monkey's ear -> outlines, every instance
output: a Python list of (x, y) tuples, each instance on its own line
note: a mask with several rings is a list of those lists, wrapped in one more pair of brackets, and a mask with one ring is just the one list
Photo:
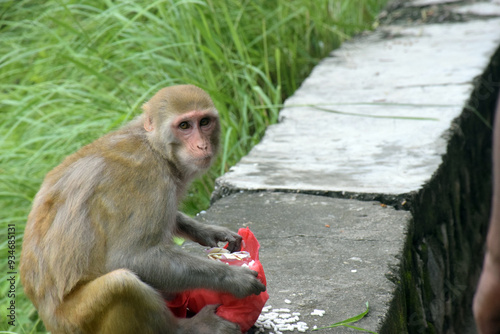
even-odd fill
[(151, 132), (155, 129), (154, 128), (151, 117), (150, 116), (146, 114), (145, 116), (144, 125), (144, 129), (149, 132)]
[(145, 103), (142, 107), (144, 114), (144, 129), (149, 132), (153, 131), (154, 129), (153, 123), (151, 117), (148, 103)]

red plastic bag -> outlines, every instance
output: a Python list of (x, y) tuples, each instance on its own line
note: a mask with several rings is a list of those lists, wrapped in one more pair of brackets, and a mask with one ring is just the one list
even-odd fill
[[(175, 300), (167, 301), (167, 305), (177, 317), (186, 317), (188, 310), (196, 315), (204, 306), (208, 305), (219, 304), (216, 314), (229, 321), (239, 324), (243, 334), (251, 328), (258, 318), (269, 296), (266, 290), (258, 295), (253, 295), (239, 299), (228, 293), (204, 289), (196, 289), (177, 294)], [(243, 260), (219, 260), (230, 265), (242, 265), (246, 263), (250, 269), (259, 273), (257, 277), (265, 286), (267, 284), (263, 267), (259, 260), (259, 251), (260, 245), (252, 232), (248, 227), (239, 229), (238, 234), (243, 238), (241, 251), (246, 251), (250, 253), (251, 259)]]

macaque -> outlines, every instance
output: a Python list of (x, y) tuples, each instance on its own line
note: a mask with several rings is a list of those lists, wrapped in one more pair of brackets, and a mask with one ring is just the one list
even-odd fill
[(201, 224), (177, 211), (178, 204), (190, 182), (212, 164), (219, 146), (220, 125), (218, 113), (210, 97), (204, 90), (192, 85), (182, 85), (163, 88), (143, 105), (143, 114), (117, 131), (110, 133), (72, 154), (48, 174), (35, 198), (27, 222), (22, 250), (20, 269), (22, 282), (26, 294), (33, 302), (47, 329), (54, 334), (141, 333), (240, 334), (239, 326), (215, 315), (216, 306), (207, 306), (194, 317), (187, 319), (176, 319), (165, 305), (164, 297), (189, 289), (204, 288), (231, 293), (238, 298), (265, 291), (265, 287), (256, 277), (257, 273), (247, 268), (228, 265), (189, 255), (173, 245), (172, 238), (176, 235), (188, 238), (202, 245), (212, 247), (221, 242), (228, 242), (229, 251), (240, 250), (241, 236), (225, 228)]

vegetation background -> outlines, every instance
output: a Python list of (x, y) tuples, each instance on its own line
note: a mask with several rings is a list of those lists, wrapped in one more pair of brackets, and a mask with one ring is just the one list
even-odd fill
[[(384, 0), (134, 0), (0, 0), (0, 316), (0, 330), (22, 333), (46, 333), (31, 303), (24, 295), (17, 273), (25, 221), (33, 199), (46, 173), (61, 162), (64, 157), (107, 132), (117, 128), (140, 113), (140, 106), (158, 90), (165, 86), (188, 83), (197, 85), (210, 93), (221, 115), (223, 134), (223, 147), (218, 161), (208, 174), (192, 184), (183, 208), (192, 215), (207, 207), (215, 178), (229, 169), (259, 141), (267, 126), (277, 121), (279, 106), (285, 98), (294, 92), (316, 63), (348, 37), (372, 27), (376, 15), (384, 4)], [(13, 301), (15, 306), (15, 326), (9, 326), (9, 307)], [(15, 288), (9, 283), (10, 272), (15, 272)], [(15, 228), (15, 234), (8, 234), (8, 226)]]

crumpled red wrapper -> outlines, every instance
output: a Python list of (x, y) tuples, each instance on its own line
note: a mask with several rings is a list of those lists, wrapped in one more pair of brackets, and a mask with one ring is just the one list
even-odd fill
[[(220, 305), (217, 309), (216, 314), (221, 317), (229, 321), (239, 324), (243, 334), (251, 328), (258, 318), (269, 296), (266, 290), (258, 295), (252, 295), (239, 299), (229, 293), (203, 289), (196, 289), (182, 292), (176, 295), (175, 299), (167, 301), (167, 305), (176, 316), (182, 318), (186, 317), (188, 311), (195, 314), (199, 312), (204, 306), (216, 304)], [(241, 251), (246, 251), (250, 253), (251, 260), (219, 260), (230, 265), (236, 265), (240, 266), (246, 263), (250, 269), (259, 273), (257, 277), (265, 286), (267, 284), (263, 267), (259, 260), (259, 252), (260, 244), (248, 227), (239, 229), (238, 234), (243, 237)]]

